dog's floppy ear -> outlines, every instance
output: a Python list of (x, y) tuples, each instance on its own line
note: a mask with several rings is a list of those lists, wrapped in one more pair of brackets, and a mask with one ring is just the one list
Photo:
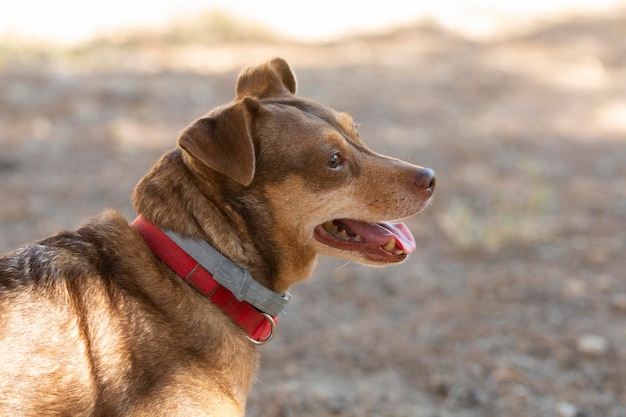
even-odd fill
[(248, 97), (214, 113), (197, 120), (183, 131), (179, 137), (178, 142), (179, 146), (211, 168), (225, 175), (246, 186), (252, 182), (255, 171), (255, 152), (251, 134), (251, 125), (260, 105), (256, 99)]
[(296, 79), (294, 74), (286, 61), (280, 58), (275, 58), (267, 62), (258, 66), (248, 68), (241, 72), (237, 81), (236, 88), (237, 98), (242, 98), (248, 96), (261, 98), (292, 94), (296, 94)]

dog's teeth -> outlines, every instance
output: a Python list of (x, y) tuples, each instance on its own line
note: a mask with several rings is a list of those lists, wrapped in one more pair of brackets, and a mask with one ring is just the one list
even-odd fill
[(395, 248), (396, 242), (395, 238), (392, 238), (392, 240), (383, 246), (384, 249), (390, 252)]
[(333, 221), (327, 221), (322, 225), (325, 230), (333, 234), (337, 232), (338, 230), (337, 226), (335, 225)]
[(354, 241), (358, 242), (362, 242), (363, 240), (361, 236), (357, 234), (354, 238)]
[(397, 255), (402, 255), (406, 253), (404, 250), (396, 250), (395, 253)]
[(348, 235), (346, 231), (347, 230), (343, 230), (337, 234), (337, 237), (343, 240), (347, 240), (348, 239)]

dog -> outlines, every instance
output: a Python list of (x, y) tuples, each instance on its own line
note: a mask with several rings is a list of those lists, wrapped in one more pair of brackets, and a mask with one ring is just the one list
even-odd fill
[(74, 231), (66, 231), (0, 256), (0, 416), (242, 416), (258, 365), (257, 345), (268, 342), (276, 330), (277, 317), (290, 299), (289, 286), (310, 276), (319, 253), (374, 266), (398, 264), (417, 248), (408, 227), (398, 221), (418, 213), (429, 204), (436, 184), (434, 171), (373, 152), (361, 141), (352, 117), (296, 95), (296, 79), (288, 63), (277, 57), (263, 64), (245, 69), (237, 78), (235, 99), (193, 122), (180, 133), (176, 148), (163, 156), (136, 186), (132, 199), (139, 217), (131, 223), (115, 210), (104, 211)]

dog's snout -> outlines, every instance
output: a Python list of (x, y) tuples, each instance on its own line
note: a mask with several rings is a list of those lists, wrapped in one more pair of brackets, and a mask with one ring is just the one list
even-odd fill
[(417, 173), (415, 181), (415, 185), (422, 190), (428, 191), (432, 193), (434, 191), (436, 183), (435, 173), (433, 169), (427, 168), (421, 168)]

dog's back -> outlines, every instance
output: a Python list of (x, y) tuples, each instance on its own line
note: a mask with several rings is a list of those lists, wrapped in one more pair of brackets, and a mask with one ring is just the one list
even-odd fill
[(74, 283), (56, 275), (56, 269), (67, 261), (68, 251), (58, 246), (56, 242), (43, 243), (36, 245), (30, 245), (0, 258), (0, 357), (2, 361), (0, 368), (0, 415), (32, 416), (44, 414), (61, 415), (68, 413), (75, 415), (84, 415), (95, 405), (94, 384), (89, 363), (89, 354), (80, 320), (76, 310), (79, 306), (71, 287)]
[[(176, 414), (176, 407), (190, 414), (195, 409), (206, 411), (211, 405), (211, 396), (205, 397), (210, 390), (219, 401), (213, 405), (214, 415), (229, 415), (241, 412), (234, 399), (224, 401), (223, 393), (213, 389), (212, 373), (197, 364), (192, 368), (188, 365), (205, 355), (211, 340), (211, 330), (198, 325), (203, 341), (194, 346), (187, 334), (180, 334), (188, 328), (181, 320), (189, 315), (183, 310), (197, 307), (176, 305), (183, 298), (175, 293), (191, 290), (176, 280), (156, 279), (163, 276), (162, 266), (154, 261), (152, 252), (118, 212), (107, 211), (75, 232), (65, 232), (0, 257), (0, 410), (0, 415), (13, 416), (149, 415)], [(208, 368), (219, 365), (208, 360), (203, 364)], [(238, 353), (250, 352), (245, 347), (237, 347)], [(178, 395), (181, 401), (170, 401)], [(202, 308), (213, 307), (203, 302)]]

